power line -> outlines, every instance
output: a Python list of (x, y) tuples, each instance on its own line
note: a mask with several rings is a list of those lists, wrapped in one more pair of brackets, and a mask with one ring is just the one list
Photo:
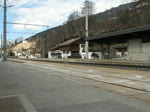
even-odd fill
[[(53, 10), (55, 11), (59, 9), (61, 7), (67, 2), (70, 0), (65, 0), (60, 6)], [(55, 12), (52, 12), (51, 16), (55, 14)]]
[(19, 33), (30, 34), (35, 34), (37, 33), (29, 32), (9, 32), (9, 31), (6, 33)]
[[(38, 26), (42, 26), (49, 27), (49, 25), (44, 25), (32, 24), (19, 23), (6, 22), (8, 23), (6, 24), (14, 24), (23, 25), (27, 25)], [(51, 15), (51, 16), (55, 14), (56, 10), (57, 10), (61, 7), (67, 2), (70, 0), (65, 0), (60, 6), (56, 8), (52, 11), (50, 12), (52, 12)], [(59, 1), (55, 2), (58, 3), (58, 2)], [(52, 24), (53, 25), (56, 23)], [(55, 11), (55, 12), (54, 13), (54, 11)], [(23, 17), (23, 16), (22, 15), (22, 17)]]
[[(49, 27), (49, 25), (44, 25), (32, 24), (19, 23), (6, 22), (8, 23), (6, 24), (14, 24), (23, 25), (27, 25), (38, 26), (42, 26)], [(65, 0), (60, 6), (53, 10), (56, 11), (57, 10), (64, 5), (64, 3), (68, 2), (70, 0)], [(52, 15), (51, 16), (55, 14), (55, 13), (56, 12), (52, 13)], [(53, 25), (56, 23), (52, 24)], [(58, 22), (58, 21), (57, 20), (57, 22)]]
[[(55, 11), (55, 12), (52, 12), (51, 16), (53, 16), (54, 15), (56, 11), (56, 10), (57, 10), (62, 7), (65, 3), (69, 1), (70, 0), (65, 0), (60, 6), (53, 10)], [(52, 26), (56, 25), (56, 22), (57, 24), (59, 20), (57, 21), (50, 26)], [(60, 21), (60, 23), (61, 23), (61, 22)]]
[[(48, 25), (44, 25), (32, 24), (21, 23), (17, 23), (7, 22), (7, 24), (15, 24), (22, 25), (26, 25), (39, 26), (44, 26), (48, 28), (50, 26)], [(64, 0), (66, 1), (62, 2), (63, 3), (52, 11), (51, 16), (52, 16), (57, 12), (55, 11), (62, 7), (65, 3), (69, 1), (70, 0)], [(54, 24), (51, 25), (55, 25), (56, 21)], [(58, 2), (58, 1), (57, 0), (57, 2)], [(22, 17), (23, 17), (23, 16), (22, 15)], [(58, 21), (57, 20), (57, 22), (58, 22)]]
[(14, 24), (21, 25), (25, 25), (36, 26), (40, 26), (49, 27), (49, 25), (45, 25), (33, 24), (21, 23), (19, 23), (7, 22), (7, 24)]
[(98, 0), (93, 3), (96, 3), (100, 0)]

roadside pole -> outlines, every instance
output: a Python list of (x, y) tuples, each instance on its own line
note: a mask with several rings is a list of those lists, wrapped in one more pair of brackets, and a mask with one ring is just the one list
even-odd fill
[(3, 29), (4, 27), (3, 31), (4, 29), (3, 36), (3, 56), (4, 56), (3, 60), (6, 61), (7, 61), (7, 39), (6, 26), (6, 10), (7, 12), (6, 0), (4, 0), (4, 8), (3, 6), (4, 10), (4, 18)]
[(6, 27), (7, 21), (6, 23), (7, 19), (7, 16), (6, 11), (7, 13), (7, 8), (15, 6), (13, 5), (7, 6), (6, 0), (4, 0), (4, 5), (2, 6), (1, 4), (0, 6), (3, 7), (4, 11), (4, 15), (3, 28), (3, 61), (7, 61), (7, 25)]
[[(86, 38), (88, 38), (88, 20), (89, 10), (88, 6), (89, 8), (89, 1), (86, 0), (86, 14), (85, 21), (86, 25), (85, 23), (86, 34)], [(85, 44), (86, 58), (87, 59), (89, 59), (89, 42), (87, 41), (86, 40)]]
[(41, 38), (44, 38), (42, 40), (43, 42), (42, 47), (43, 45), (42, 50), (42, 58), (45, 58), (45, 36)]
[(3, 35), (1, 35), (1, 54), (2, 52), (2, 41)]

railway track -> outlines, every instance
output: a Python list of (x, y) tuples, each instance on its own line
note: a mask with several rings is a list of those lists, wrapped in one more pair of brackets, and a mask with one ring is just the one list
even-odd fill
[[(85, 73), (89, 73), (94, 75), (106, 76), (106, 77), (113, 77), (113, 78), (126, 79), (126, 80), (131, 80), (132, 81), (146, 82), (146, 83), (150, 83), (150, 81), (149, 80), (133, 79), (132, 78), (119, 77), (119, 76), (115, 76), (115, 75), (107, 75), (104, 73), (103, 75), (101, 72), (100, 74), (97, 73), (92, 73), (92, 72), (83, 72), (83, 71), (86, 71), (86, 69), (84, 70), (83, 69), (78, 69), (77, 67), (76, 69), (78, 69), (80, 71), (80, 73), (84, 73), (85, 74)], [(77, 72), (74, 70), (74, 68), (70, 69), (69, 68), (64, 68), (64, 69), (68, 69), (68, 70), (74, 71), (74, 72)], [(150, 77), (150, 76), (147, 76), (147, 77)], [(105, 75), (104, 75), (105, 74)]]
[(106, 64), (104, 60), (104, 62), (95, 63), (97, 62), (89, 62), (83, 61), (85, 62), (80, 61), (80, 60), (76, 62), (77, 61), (69, 61), (65, 60), (65, 61), (57, 59), (59, 60), (57, 60), (41, 59), (16, 59), (19, 60), (28, 60), (35, 61), (44, 62), (59, 63), (69, 64), (80, 65), (91, 66), (95, 66), (109, 68), (115, 68), (124, 69), (135, 70), (146, 71), (150, 71), (150, 62), (145, 64), (146, 63), (135, 63), (133, 64), (128, 62), (126, 65), (124, 62), (118, 63), (120, 61), (117, 61), (117, 63), (112, 63), (108, 61), (108, 63), (106, 60)]
[[(140, 83), (144, 84), (143, 86), (145, 85), (149, 85), (150, 87), (150, 81), (147, 80), (137, 79), (128, 78), (111, 75), (106, 75), (105, 73), (105, 75), (101, 73), (102, 74), (97, 73), (87, 72), (86, 69), (73, 68), (69, 67), (65, 68), (67, 67), (63, 66), (65, 67), (61, 66), (62, 67), (56, 66), (52, 66), (48, 64), (42, 64), (38, 65), (32, 64), (30, 62), (30, 65), (38, 67), (43, 68), (54, 71), (67, 74), (73, 76), (77, 77), (84, 78), (97, 81), (108, 84), (110, 84), (123, 87), (132, 89), (145, 92), (150, 93), (150, 89), (149, 88), (139, 87), (136, 86), (131, 84), (132, 85), (128, 84), (128, 86), (126, 83), (133, 81), (137, 84)], [(97, 79), (89, 77), (87, 76), (89, 75), (98, 76), (103, 76), (104, 79)], [(117, 81), (124, 80), (126, 81), (123, 83), (116, 83), (110, 80), (112, 79)], [(83, 74), (87, 74), (87, 75), (83, 75)], [(103, 80), (106, 79), (108, 80)], [(146, 77), (149, 77), (150, 78), (149, 76)]]

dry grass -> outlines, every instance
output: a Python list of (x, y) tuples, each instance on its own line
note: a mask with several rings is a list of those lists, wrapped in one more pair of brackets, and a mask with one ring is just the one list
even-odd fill
[(29, 42), (27, 43), (21, 43), (16, 46), (15, 46), (13, 50), (22, 50), (22, 48), (27, 49), (31, 48), (31, 47), (36, 45), (36, 43), (34, 42)]

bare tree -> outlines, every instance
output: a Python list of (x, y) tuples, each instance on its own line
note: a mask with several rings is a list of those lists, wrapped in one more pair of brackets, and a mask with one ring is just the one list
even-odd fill
[(81, 17), (79, 12), (78, 11), (74, 11), (71, 13), (70, 14), (68, 17), (68, 21), (73, 21), (79, 19)]
[(88, 8), (88, 14), (91, 15), (94, 13), (95, 9), (95, 5), (92, 1), (88, 0), (85, 0), (83, 3), (81, 11), (81, 14), (84, 16), (86, 13), (86, 8)]

